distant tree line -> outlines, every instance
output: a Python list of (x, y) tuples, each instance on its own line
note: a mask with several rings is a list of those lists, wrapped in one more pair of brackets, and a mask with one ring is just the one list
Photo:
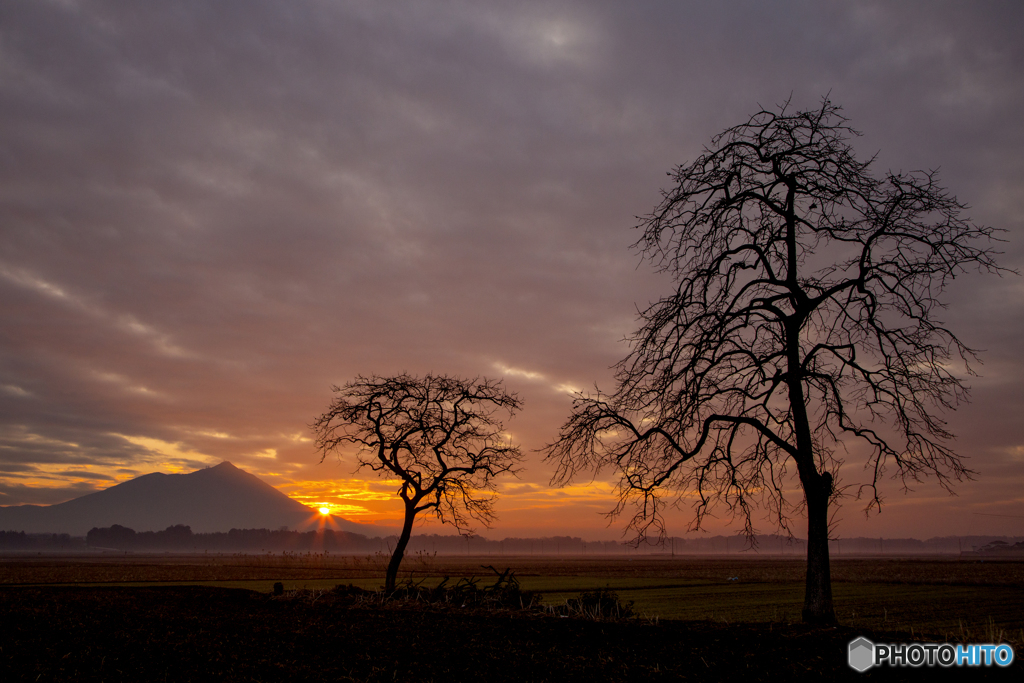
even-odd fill
[(409, 544), (409, 552), (416, 552), (448, 554), (527, 555), (535, 554), (540, 555), (552, 554), (559, 555), (619, 554), (631, 551), (630, 545), (617, 541), (585, 541), (578, 537), (560, 536), (533, 538), (524, 538), (510, 537), (500, 540), (493, 540), (477, 535), (443, 535), (432, 534), (413, 537)]
[(232, 529), (227, 532), (193, 533), (190, 527), (185, 525), (173, 525), (162, 531), (137, 532), (121, 525), (91, 529), (86, 536), (86, 545), (93, 548), (111, 548), (121, 550), (233, 551), (298, 552), (372, 552), (380, 549), (380, 539), (370, 539), (363, 535), (330, 529), (304, 532), (286, 530), (252, 529)]
[(28, 534), (23, 531), (0, 531), (0, 550), (67, 550), (82, 549), (83, 545), (81, 537), (75, 538), (66, 533), (58, 534)]
[[(205, 551), (322, 552), (354, 553), (390, 551), (398, 540), (398, 536), (376, 537), (329, 529), (303, 532), (284, 529), (233, 529), (228, 532), (194, 533), (187, 525), (173, 525), (162, 531), (137, 532), (120, 524), (109, 527), (90, 529), (86, 538), (87, 547), (142, 551), (149, 550)], [(553, 554), (570, 555), (624, 553), (633, 549), (620, 541), (584, 541), (578, 537), (561, 536), (540, 538), (508, 538), (498, 541), (475, 535), (443, 535), (432, 534), (413, 537), (409, 545), (409, 552), (449, 554), (508, 554), (512, 555)], [(738, 541), (733, 539), (734, 549), (738, 549)]]

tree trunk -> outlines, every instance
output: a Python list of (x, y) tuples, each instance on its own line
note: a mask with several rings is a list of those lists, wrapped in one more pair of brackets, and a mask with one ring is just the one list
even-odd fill
[(411, 537), (411, 533), (416, 512), (414, 502), (406, 501), (405, 518), (401, 533), (395, 548), (392, 553), (387, 569), (385, 585), (385, 592), (390, 593), (395, 592), (398, 570)]
[(801, 619), (806, 623), (836, 624), (832, 598), (828, 540), (828, 505), (832, 494), (833, 478), (829, 472), (819, 473), (815, 462), (813, 441), (803, 391), (799, 332), (801, 328), (793, 319), (786, 327), (790, 376), (788, 382), (790, 405), (796, 439), (797, 452), (795, 458), (807, 506), (808, 536), (805, 601)]
[(808, 521), (808, 537), (805, 600), (801, 619), (806, 623), (821, 624), (835, 624), (836, 620), (832, 598), (830, 564), (828, 540), (828, 506), (832, 490), (832, 476), (827, 472), (822, 475), (813, 474), (812, 481), (804, 481)]

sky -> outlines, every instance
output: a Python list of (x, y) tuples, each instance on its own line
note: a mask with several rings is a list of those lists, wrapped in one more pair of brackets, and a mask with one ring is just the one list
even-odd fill
[[(811, 109), (828, 96), (863, 134), (852, 145), (875, 171), (939, 169), (941, 184), (968, 206), (972, 221), (1004, 230), (999, 265), (1024, 272), (1024, 6), (1016, 2), (496, 2), (413, 0), (382, 3), (326, 0), (137, 3), (64, 0), (9, 0), (0, 11), (0, 505), (59, 503), (150, 472), (187, 472), (228, 460), (300, 500), (357, 522), (395, 525), (402, 514), (393, 485), (315, 450), (309, 425), (330, 404), (333, 387), (362, 375), (430, 372), (500, 379), (524, 401), (524, 410), (505, 426), (527, 456), (520, 477), (499, 480), (496, 524), (476, 530), (488, 537), (570, 535), (591, 539), (621, 539), (627, 519), (604, 516), (615, 504), (611, 473), (561, 489), (548, 486), (554, 468), (537, 451), (557, 437), (576, 390), (612, 389), (613, 365), (629, 353), (624, 339), (638, 327), (636, 311), (669, 292), (671, 282), (632, 250), (638, 219), (658, 205), (671, 169), (697, 157), (715, 134), (765, 108)], [(984, 361), (970, 381), (972, 403), (944, 416), (974, 477), (948, 494), (931, 478), (904, 492), (899, 481), (885, 481), (882, 512), (864, 516), (864, 501), (846, 498), (834, 518), (834, 535), (885, 537), (1024, 533), (1024, 279), (1011, 274), (959, 277), (946, 294), (942, 319)], [(670, 535), (693, 534), (686, 500), (666, 518)], [(722, 510), (704, 524), (708, 533), (740, 532), (742, 523)], [(843, 481), (854, 485), (868, 474), (851, 454)], [(775, 532), (769, 520), (758, 520), (757, 531)]]

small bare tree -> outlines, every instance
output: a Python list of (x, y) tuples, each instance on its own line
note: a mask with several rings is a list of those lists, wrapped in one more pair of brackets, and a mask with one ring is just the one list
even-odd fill
[[(974, 354), (936, 318), (940, 294), (952, 278), (971, 269), (998, 271), (990, 246), (994, 231), (960, 217), (965, 207), (938, 185), (935, 172), (890, 173), (879, 179), (869, 173), (870, 162), (857, 161), (847, 141), (854, 134), (838, 107), (825, 100), (820, 109), (804, 112), (760, 111), (745, 123), (722, 132), (695, 162), (674, 170), (675, 186), (637, 227), (643, 232), (635, 247), (660, 270), (672, 274), (676, 291), (641, 312), (642, 327), (631, 339), (631, 352), (617, 367), (615, 393), (577, 396), (571, 416), (545, 453), (558, 467), (553, 483), (566, 484), (580, 472), (614, 468), (620, 477), (618, 514), (635, 503), (630, 527), (641, 537), (664, 530), (661, 512), (665, 490), (677, 493), (676, 505), (693, 500), (696, 529), (715, 502), (742, 517), (752, 538), (752, 505), (764, 502), (784, 530), (794, 509), (806, 506), (808, 547), (804, 621), (834, 623), (828, 548), (830, 504), (838, 494), (839, 453), (859, 441), (865, 449), (867, 477), (857, 494), (868, 493), (868, 509), (881, 507), (877, 485), (888, 470), (907, 484), (931, 473), (945, 489), (971, 473), (947, 443), (952, 436), (934, 411), (955, 407), (968, 393), (951, 361), (961, 361), (968, 374)], [(802, 502), (787, 502), (784, 488), (794, 465), (803, 491)]]
[(504, 473), (513, 473), (522, 456), (518, 447), (511, 444), (497, 415), (507, 413), (510, 418), (522, 407), (521, 399), (504, 389), (500, 381), (484, 379), (471, 380), (428, 374), (421, 378), (404, 374), (393, 377), (360, 377), (342, 387), (332, 387), (336, 395), (327, 411), (313, 423), (317, 449), (322, 453), (321, 462), (332, 451), (343, 459), (353, 445), (359, 468), (368, 468), (386, 478), (397, 477), (402, 482), (398, 492), (405, 506), (404, 524), (387, 569), (385, 589), (394, 592), (398, 570), (409, 542), (416, 515), (430, 510), (442, 522), (452, 524), (462, 533), (468, 530), (469, 517), (488, 526), (493, 519), (493, 496), (482, 492), (494, 490), (493, 478)]

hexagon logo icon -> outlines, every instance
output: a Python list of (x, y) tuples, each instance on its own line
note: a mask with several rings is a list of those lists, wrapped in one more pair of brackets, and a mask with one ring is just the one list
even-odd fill
[(859, 672), (863, 672), (872, 667), (874, 662), (874, 644), (862, 636), (849, 643), (848, 650), (848, 662), (850, 667)]

